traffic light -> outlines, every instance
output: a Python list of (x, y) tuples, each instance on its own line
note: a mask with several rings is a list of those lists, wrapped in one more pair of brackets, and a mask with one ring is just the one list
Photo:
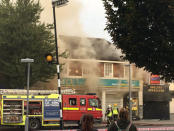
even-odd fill
[(52, 64), (53, 60), (53, 55), (51, 53), (47, 53), (45, 56), (46, 61), (50, 64)]

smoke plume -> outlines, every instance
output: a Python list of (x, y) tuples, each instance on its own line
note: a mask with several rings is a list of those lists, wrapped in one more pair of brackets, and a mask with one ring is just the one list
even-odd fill
[[(66, 5), (62, 7), (56, 8), (56, 24), (57, 28), (58, 40), (59, 53), (63, 53), (66, 49), (70, 54), (69, 58), (78, 59), (91, 59), (110, 60), (119, 60), (119, 54), (116, 50), (114, 46), (108, 43), (106, 40), (98, 38), (89, 38), (83, 30), (80, 20), (80, 14), (82, 7), (82, 3), (78, 0), (70, 0), (67, 5)], [(90, 73), (85, 76), (87, 80), (86, 81), (86, 87), (88, 87), (88, 91), (91, 92), (97, 90), (97, 84), (98, 78), (94, 72), (97, 70), (97, 64), (95, 63), (90, 63), (86, 64), (86, 62), (82, 64), (87, 67), (83, 68), (88, 68)], [(41, 15), (41, 21), (43, 21), (46, 23), (52, 24), (53, 22), (53, 14), (52, 5), (51, 1), (45, 0), (41, 0), (41, 5), (44, 9)]]

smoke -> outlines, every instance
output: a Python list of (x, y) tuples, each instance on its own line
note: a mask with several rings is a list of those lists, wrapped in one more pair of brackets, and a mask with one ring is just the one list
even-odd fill
[[(62, 7), (56, 8), (56, 24), (57, 28), (58, 40), (59, 54), (65, 51), (68, 51), (70, 55), (69, 58), (78, 59), (91, 59), (110, 60), (119, 60), (119, 54), (113, 45), (109, 44), (106, 40), (97, 38), (89, 38), (83, 30), (82, 25), (80, 21), (80, 13), (82, 8), (83, 8), (82, 4), (80, 0), (70, 0), (67, 5), (66, 5)], [(88, 68), (89, 72), (90, 73), (85, 76), (86, 78), (86, 88), (87, 86), (89, 92), (95, 92), (97, 89), (98, 77), (95, 72), (97, 71), (97, 64), (95, 63), (90, 63), (88, 64), (84, 63), (84, 68)], [(53, 22), (53, 14), (52, 5), (51, 1), (45, 0), (41, 0), (40, 3), (44, 10), (41, 14), (41, 21), (43, 21), (46, 23), (52, 24)]]
[(70, 58), (77, 59), (91, 59), (104, 60), (108, 60), (119, 61), (120, 59), (120, 52), (116, 49), (114, 45), (107, 41), (101, 38), (92, 38), (84, 37), (66, 36), (60, 36), (60, 43), (63, 43), (61, 47), (60, 47), (61, 49), (64, 48), (68, 50), (70, 54)]
[(95, 50), (92, 46), (92, 43), (85, 37), (64, 36), (60, 36), (60, 43), (62, 43), (60, 47), (60, 48), (64, 49), (63, 48), (68, 51), (70, 55), (69, 58), (76, 59), (95, 59), (96, 55), (97, 55)]
[(85, 62), (83, 64), (83, 68), (86, 69), (86, 74), (84, 74), (84, 77), (86, 77), (86, 84), (85, 82), (87, 89), (88, 87), (88, 92), (92, 93), (96, 92), (97, 94), (98, 90), (98, 85), (97, 84), (99, 79), (98, 78), (96, 75), (98, 71), (97, 64), (96, 62), (87, 62), (89, 63)]
[[(79, 36), (83, 36), (85, 35), (82, 29), (82, 28), (79, 17), (82, 6), (80, 0), (70, 0), (66, 5), (59, 7), (57, 7), (55, 8), (56, 20), (57, 31), (58, 35), (64, 35)], [(44, 21), (46, 23), (53, 24), (53, 12), (52, 5), (51, 1), (45, 0), (41, 0), (40, 3), (44, 10), (43, 11), (41, 14), (41, 21)]]
[(143, 82), (147, 84), (148, 82), (149, 84), (149, 73), (142, 68), (138, 68), (134, 65), (133, 65), (134, 79), (142, 80)]

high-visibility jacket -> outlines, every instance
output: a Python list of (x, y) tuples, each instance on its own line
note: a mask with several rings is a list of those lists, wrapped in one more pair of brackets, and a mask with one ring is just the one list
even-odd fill
[(107, 116), (109, 117), (112, 117), (112, 112), (111, 110)]
[(113, 114), (112, 109), (107, 109), (107, 114), (106, 112), (107, 116), (108, 117), (112, 117)]
[(118, 111), (116, 107), (113, 108), (113, 113), (114, 115), (118, 115)]

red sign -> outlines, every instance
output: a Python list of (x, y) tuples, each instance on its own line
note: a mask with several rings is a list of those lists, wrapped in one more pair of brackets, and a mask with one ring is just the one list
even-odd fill
[(160, 76), (158, 75), (151, 75), (150, 82), (150, 84), (160, 84)]

